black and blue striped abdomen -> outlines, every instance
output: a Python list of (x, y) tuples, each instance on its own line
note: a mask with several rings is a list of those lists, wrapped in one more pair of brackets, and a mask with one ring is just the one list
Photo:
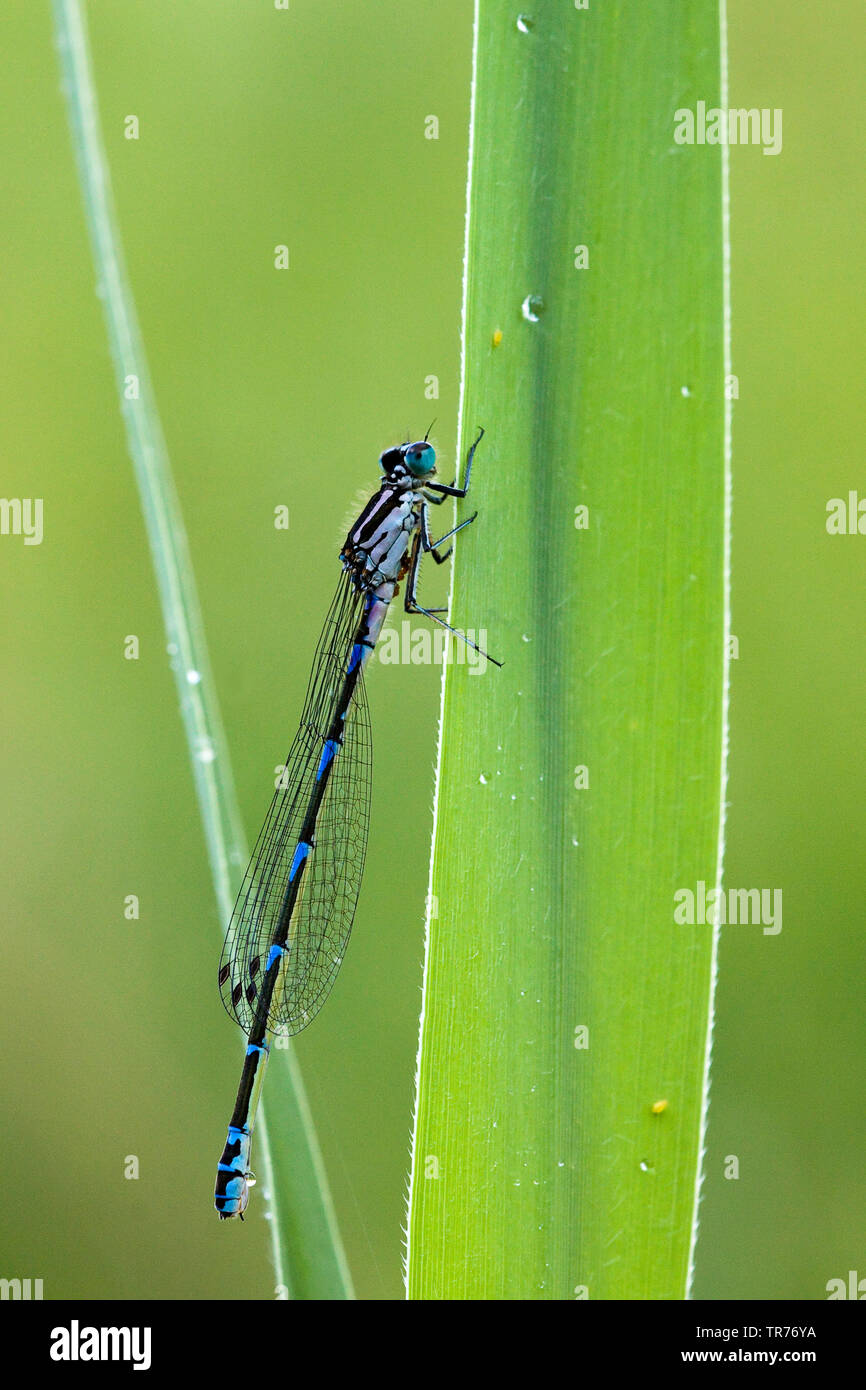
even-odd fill
[(220, 987), (225, 1006), (256, 1043), (268, 1032), (292, 1035), (306, 1026), (324, 1002), (340, 967), (351, 930), (363, 868), (368, 826), (372, 753), (363, 668), (378, 635), (393, 585), (382, 585), (379, 592), (361, 592), (350, 572), (343, 577), (320, 640), (302, 721), (286, 762), (283, 783), (276, 791), (238, 896), (220, 963)]

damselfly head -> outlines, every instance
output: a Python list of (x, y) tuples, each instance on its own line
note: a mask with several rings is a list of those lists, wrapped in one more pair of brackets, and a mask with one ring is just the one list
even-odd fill
[(384, 474), (389, 477), (405, 474), (407, 470), (404, 463), (403, 447), (396, 446), (386, 450), (380, 455), (379, 464)]
[(387, 477), (397, 479), (408, 476), (421, 480), (429, 479), (435, 473), (436, 457), (434, 447), (425, 440), (412, 443), (408, 443), (385, 450), (380, 457), (380, 466)]

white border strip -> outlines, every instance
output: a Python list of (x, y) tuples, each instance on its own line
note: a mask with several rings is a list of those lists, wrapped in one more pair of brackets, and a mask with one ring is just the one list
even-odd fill
[[(416, 1156), (418, 1119), (420, 1103), (421, 1062), (424, 1033), (430, 949), (430, 915), (438, 824), (439, 788), (441, 771), (445, 692), (448, 663), (443, 661), (433, 801), (433, 822), (425, 922), (424, 957), (419, 1037), (415, 1071), (415, 1098), (410, 1149), (410, 1168), (407, 1201), (403, 1276), (407, 1300), (409, 1296), (408, 1284), (413, 1202), (416, 1177)], [(458, 469), (462, 453), (462, 435), (466, 372), (469, 246), (474, 157), (479, 17), (480, 0), (474, 0), (472, 54), (463, 263), (459, 385), (456, 458)], [(448, 620), (450, 624), (453, 590), (454, 564), (452, 560), (448, 598)]]
[[(732, 481), (732, 403), (727, 394), (727, 381), (731, 374), (731, 262), (730, 239), (730, 160), (728, 142), (721, 144), (722, 173), (723, 344), (725, 385), (724, 440), (724, 535), (723, 539), (724, 639), (722, 702), (722, 733), (719, 826), (716, 875), (716, 887), (721, 891), (725, 842), (729, 739), (730, 636)], [(692, 1296), (695, 1250), (699, 1228), (699, 1207), (704, 1176), (716, 986), (717, 980), (720, 927), (717, 923), (713, 929), (709, 1009), (705, 1053), (698, 1161), (685, 1297), (689, 1300)], [(719, 0), (720, 68), (720, 106), (723, 111), (729, 109), (727, 0)]]

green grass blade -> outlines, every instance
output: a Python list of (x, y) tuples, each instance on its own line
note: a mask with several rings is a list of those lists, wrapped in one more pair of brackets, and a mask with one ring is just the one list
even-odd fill
[(676, 924), (674, 893), (719, 882), (725, 771), (729, 419), (724, 148), (674, 144), (674, 111), (724, 101), (721, 13), (715, 0), (671, 0), (669, 4), (538, 5), (523, 23), (503, 0), (479, 0), (476, 12), (464, 319), (463, 446), (483, 424), (471, 499), (480, 519), (458, 542), (451, 621), (487, 631), (482, 644), (506, 663), (502, 671), (453, 665), (445, 676), (416, 1118), (408, 1225), (407, 1290), (410, 1298), (681, 1298), (686, 1296), (696, 1221), (716, 945), (713, 927)]
[[(221, 923), (227, 924), (232, 909), (235, 883), (248, 858), (222, 722), (211, 673), (188, 544), (149, 375), (130, 284), (124, 266), (102, 138), (83, 11), (79, 0), (54, 0), (54, 20), (70, 122), (120, 401), (158, 584), (167, 639), (194, 776)], [(256, 1166), (262, 1180), (260, 1203), (270, 1194), (270, 1232), (276, 1282), (281, 1294), (303, 1299), (340, 1299), (354, 1296), (336, 1224), (318, 1145), (295, 1055), (289, 1047), (272, 1050), (267, 1111), (275, 1125), (270, 1133), (261, 1108), (256, 1131)], [(230, 1111), (236, 1077), (226, 1077), (226, 1116)], [(214, 1167), (224, 1138), (214, 1135)], [(211, 1199), (202, 1192), (203, 1206)]]

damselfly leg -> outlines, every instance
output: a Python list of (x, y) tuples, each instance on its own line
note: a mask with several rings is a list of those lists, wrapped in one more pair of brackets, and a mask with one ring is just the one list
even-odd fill
[[(479, 428), (479, 432), (467, 453), (463, 486), (458, 488), (456, 478), (452, 486), (433, 482), (426, 484), (425, 489), (427, 500), (435, 505), (441, 505), (448, 496), (463, 498), (468, 494), (473, 458), (478, 445), (485, 432), (483, 428)], [(441, 495), (434, 497), (428, 496), (431, 491)]]
[[(417, 581), (421, 557), (429, 553), (437, 564), (442, 564), (451, 555), (452, 546), (443, 555), (437, 547), (475, 520), (477, 512), (454, 527), (433, 543), (430, 538), (427, 503), (441, 504), (447, 496), (462, 498), (468, 493), (473, 456), (484, 432), (481, 428), (467, 455), (463, 486), (430, 483), (425, 488), (426, 499), (422, 504), (420, 512), (420, 524), (412, 545), (404, 604), (405, 612), (423, 614), (457, 637), (492, 663), (501, 668), (502, 663), (493, 658), (463, 633), (435, 615), (448, 610), (444, 608), (426, 608), (417, 601)], [(441, 494), (438, 498), (429, 496), (432, 489)]]

